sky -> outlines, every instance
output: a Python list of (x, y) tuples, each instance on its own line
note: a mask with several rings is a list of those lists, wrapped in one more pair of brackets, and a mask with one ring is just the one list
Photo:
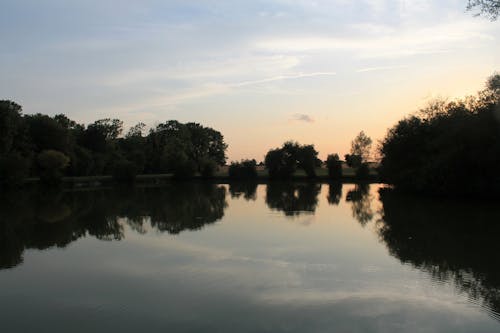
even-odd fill
[(451, 99), (472, 94), (483, 88), (487, 77), (500, 69), (500, 20), (492, 21), (465, 11), (467, 0), (364, 0), (360, 1), (338, 0), (197, 1), (165, 0), (2, 0), (0, 15), (0, 99), (11, 99), (22, 105), (25, 113), (65, 114), (77, 122), (87, 124), (101, 118), (118, 118), (124, 121), (125, 130), (140, 121), (151, 127), (171, 119), (197, 122), (221, 131), (228, 146), (229, 161), (247, 158), (262, 160), (267, 151), (291, 139), (304, 144), (314, 144), (323, 159), (330, 153), (347, 154), (351, 140), (362, 130), (377, 143), (398, 120), (426, 105), (430, 100), (440, 97)]

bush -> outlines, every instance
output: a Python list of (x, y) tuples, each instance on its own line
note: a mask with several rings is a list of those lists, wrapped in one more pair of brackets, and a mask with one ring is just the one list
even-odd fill
[(342, 178), (342, 163), (339, 158), (340, 157), (336, 154), (329, 154), (327, 158), (326, 163), (329, 177), (332, 179), (338, 180)]
[(135, 181), (137, 174), (137, 168), (134, 163), (131, 162), (127, 160), (123, 160), (116, 163), (114, 169), (113, 174), (113, 178), (116, 182), (127, 183), (132, 183)]
[(37, 160), (40, 170), (40, 178), (42, 182), (48, 185), (56, 185), (61, 182), (63, 176), (63, 172), (65, 168), (69, 165), (70, 159), (64, 154), (58, 151), (54, 150), (44, 150), (37, 156)]
[(363, 162), (362, 157), (361, 155), (346, 154), (345, 156), (345, 160), (348, 166), (352, 168), (359, 168)]
[(228, 171), (229, 177), (235, 179), (253, 179), (257, 178), (257, 172), (256, 168), (257, 164), (255, 160), (243, 160), (239, 162), (231, 162)]
[(19, 154), (15, 153), (11, 153), (0, 158), (0, 187), (5, 187), (9, 188), (18, 186), (22, 184), (24, 180), (28, 175), (29, 169), (29, 160)]

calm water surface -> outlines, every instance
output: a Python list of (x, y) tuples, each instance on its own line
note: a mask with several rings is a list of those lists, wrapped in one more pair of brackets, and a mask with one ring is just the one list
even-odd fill
[(500, 207), (494, 203), (448, 202), (398, 196), (376, 185), (273, 183), (266, 185), (239, 184), (225, 185), (186, 183), (164, 187), (55, 193), (24, 192), (2, 196), (0, 207), (0, 332), (213, 332), (500, 332), (500, 272), (498, 256), (500, 248)]

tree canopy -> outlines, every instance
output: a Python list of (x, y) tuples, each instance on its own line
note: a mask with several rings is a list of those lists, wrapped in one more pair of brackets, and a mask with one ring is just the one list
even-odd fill
[(495, 85), (499, 78), (498, 73), (488, 79), (487, 88), (479, 93), (478, 96), (451, 102), (442, 101), (433, 103), (416, 115), (403, 119), (390, 129), (381, 144), (380, 151), (381, 158), (380, 174), (384, 180), (400, 189), (450, 195), (450, 194), (491, 193), (500, 194), (500, 140), (499, 91)]
[(476, 15), (482, 15), (487, 17), (493, 20), (497, 20), (500, 10), (500, 0), (468, 0), (467, 10), (476, 12)]
[(291, 141), (287, 141), (279, 148), (273, 149), (268, 152), (265, 157), (265, 165), (271, 178), (288, 178), (299, 168), (303, 169), (306, 173), (308, 177), (315, 177), (316, 175), (315, 168), (321, 164), (321, 161), (317, 158), (318, 152), (315, 150), (314, 145), (300, 145), (299, 143)]
[(52, 116), (40, 114), (23, 115), (21, 106), (13, 101), (5, 100), (0, 102), (0, 169), (0, 186), (15, 185), (28, 176), (41, 176), (56, 184), (55, 178), (66, 176), (115, 175), (116, 179), (132, 179), (136, 173), (174, 173), (179, 176), (189, 176), (197, 172), (209, 178), (218, 166), (225, 164), (227, 146), (221, 133), (211, 128), (195, 123), (183, 123), (173, 120), (158, 125), (145, 135), (145, 124), (139, 123), (133, 126), (122, 136), (123, 124), (121, 120), (108, 118), (97, 120), (87, 126), (77, 123), (63, 114)]

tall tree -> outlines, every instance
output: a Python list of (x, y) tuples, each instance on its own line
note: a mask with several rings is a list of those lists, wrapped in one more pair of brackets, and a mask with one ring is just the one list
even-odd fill
[(371, 138), (366, 135), (362, 130), (353, 140), (351, 143), (351, 155), (361, 156), (361, 162), (364, 163), (368, 161), (370, 157), (372, 142)]

